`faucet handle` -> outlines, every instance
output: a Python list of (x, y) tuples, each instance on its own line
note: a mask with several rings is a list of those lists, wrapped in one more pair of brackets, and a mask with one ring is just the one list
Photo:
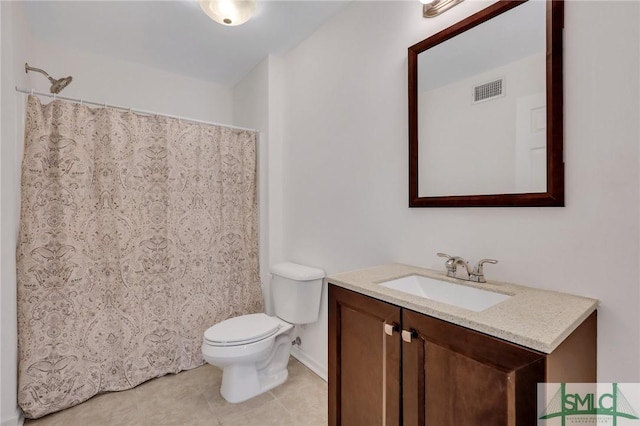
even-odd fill
[(437, 256), (447, 258), (445, 265), (447, 272), (447, 276), (451, 277), (455, 277), (456, 275), (457, 266), (455, 262), (456, 258), (455, 256), (451, 256), (447, 254), (443, 253), (437, 253)]
[(478, 261), (472, 272), (471, 276), (471, 280), (476, 282), (480, 282), (481, 283), (486, 282), (483, 271), (483, 264), (486, 263), (494, 264), (498, 263), (498, 261), (494, 259), (483, 259), (479, 261)]
[(484, 263), (497, 264), (498, 262), (498, 260), (492, 259), (483, 259), (479, 261), (478, 262), (476, 266), (477, 267), (482, 268), (482, 266)]

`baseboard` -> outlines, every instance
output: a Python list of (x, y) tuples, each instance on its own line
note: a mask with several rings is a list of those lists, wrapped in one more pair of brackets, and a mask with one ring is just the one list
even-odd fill
[(24, 422), (24, 418), (23, 414), (21, 410), (17, 409), (15, 414), (16, 415), (8, 419), (4, 419), (0, 422), (0, 426), (23, 426)]
[(301, 350), (295, 346), (291, 348), (291, 355), (307, 367), (326, 382), (328, 379), (328, 372), (326, 367), (319, 363), (317, 361)]

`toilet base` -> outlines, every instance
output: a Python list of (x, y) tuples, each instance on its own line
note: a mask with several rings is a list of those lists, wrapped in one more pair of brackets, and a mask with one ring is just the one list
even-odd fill
[(288, 371), (286, 368), (276, 373), (264, 375), (260, 374), (256, 374), (256, 370), (250, 366), (229, 366), (223, 370), (223, 377), (220, 392), (224, 399), (232, 403), (240, 403), (266, 392), (278, 386), (286, 381), (288, 377)]
[(277, 337), (272, 350), (267, 358), (259, 362), (241, 363), (231, 363), (224, 366), (220, 392), (224, 399), (232, 403), (242, 402), (268, 391), (285, 382), (289, 375), (287, 370), (291, 346), (290, 337), (287, 333)]

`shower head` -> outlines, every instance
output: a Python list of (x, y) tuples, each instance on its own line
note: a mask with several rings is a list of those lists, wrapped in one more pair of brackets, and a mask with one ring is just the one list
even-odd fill
[(70, 76), (56, 80), (43, 70), (38, 68), (31, 67), (25, 62), (25, 72), (33, 71), (41, 73), (45, 75), (51, 83), (50, 92), (56, 94), (63, 90), (66, 86), (72, 82), (72, 77)]
[(49, 78), (52, 84), (50, 90), (51, 93), (58, 93), (62, 90), (69, 84), (70, 84), (72, 80), (72, 76), (67, 76), (69, 77), (62, 78), (58, 80), (56, 80), (50, 77)]

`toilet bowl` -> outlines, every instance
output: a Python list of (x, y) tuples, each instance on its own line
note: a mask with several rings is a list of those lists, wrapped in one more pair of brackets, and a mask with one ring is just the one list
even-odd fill
[(241, 316), (226, 320), (208, 329), (205, 333), (202, 350), (205, 361), (223, 369), (223, 379), (221, 389), (222, 396), (229, 402), (241, 402), (267, 391), (286, 381), (288, 375), (287, 366), (291, 345), (290, 333), (294, 326), (278, 318), (261, 313)]
[(275, 265), (271, 268), (273, 278), (271, 284), (276, 317), (263, 313), (243, 315), (225, 320), (205, 330), (202, 347), (202, 352), (205, 362), (223, 369), (221, 395), (228, 401), (233, 403), (242, 402), (269, 390), (285, 382), (288, 376), (287, 368), (293, 337), (294, 325), (316, 322), (319, 314), (322, 280), (325, 271), (288, 262)]

